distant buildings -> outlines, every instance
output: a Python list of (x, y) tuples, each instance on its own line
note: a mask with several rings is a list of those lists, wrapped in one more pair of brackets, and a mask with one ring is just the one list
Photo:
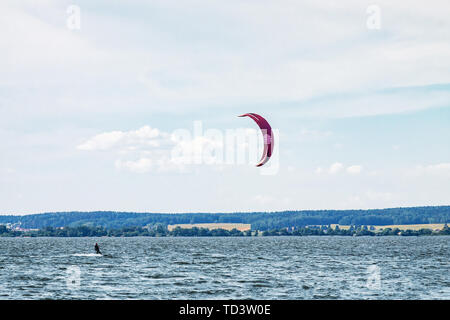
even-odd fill
[(4, 224), (8, 230), (15, 231), (23, 232), (32, 231), (38, 231), (39, 229), (26, 228), (22, 228), (21, 226), (21, 222), (17, 222), (19, 223), (8, 223)]

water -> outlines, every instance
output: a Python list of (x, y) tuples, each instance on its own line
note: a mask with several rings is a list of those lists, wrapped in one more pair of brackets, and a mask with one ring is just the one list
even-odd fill
[[(450, 299), (449, 236), (434, 237), (291, 237), (207, 238), (0, 238), (0, 299)], [(101, 251), (108, 256), (101, 256), (94, 253), (94, 243), (99, 242)]]

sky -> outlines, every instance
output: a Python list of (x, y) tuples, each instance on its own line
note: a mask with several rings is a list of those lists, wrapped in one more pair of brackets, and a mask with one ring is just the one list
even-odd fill
[[(334, 1), (204, 0), (104, 1), (2, 0), (0, 6), (0, 214), (23, 214), (62, 211), (204, 212), (265, 211), (316, 209), (358, 209), (412, 206), (450, 205), (450, 176), (450, 4), (447, 0), (413, 1), (378, 1), (344, 0)], [(252, 119), (236, 117), (249, 112), (261, 114), (271, 123), (275, 134), (275, 155), (263, 168), (255, 166), (260, 157), (262, 137)]]

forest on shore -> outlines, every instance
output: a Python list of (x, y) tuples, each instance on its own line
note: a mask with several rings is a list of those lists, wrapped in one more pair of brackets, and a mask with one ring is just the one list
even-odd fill
[(125, 227), (118, 229), (107, 229), (104, 227), (91, 227), (87, 226), (52, 228), (54, 227), (46, 227), (42, 229), (29, 231), (17, 231), (6, 228), (4, 225), (0, 225), (0, 237), (106, 237), (133, 237), (138, 236), (161, 237), (176, 237), (180, 236), (189, 237), (209, 237), (213, 236), (230, 237), (273, 236), (394, 236), (413, 236), (450, 235), (450, 229), (446, 224), (442, 230), (434, 231), (429, 229), (411, 230), (400, 230), (396, 228), (386, 228), (378, 232), (373, 231), (367, 226), (352, 226), (348, 229), (333, 228), (329, 226), (294, 228), (288, 228), (268, 230), (262, 232), (249, 230), (247, 231), (216, 229), (199, 228), (195, 227), (191, 228), (186, 228), (177, 227), (170, 231), (161, 224), (151, 227)]
[(73, 228), (83, 226), (96, 228), (102, 227), (108, 230), (120, 230), (124, 228), (145, 228), (150, 229), (160, 225), (167, 228), (167, 225), (182, 224), (217, 223), (238, 223), (251, 224), (252, 230), (266, 231), (279, 230), (286, 228), (304, 228), (308, 226), (326, 226), (332, 224), (358, 226), (374, 226), (446, 223), (450, 222), (450, 206), (429, 206), (427, 207), (414, 207), (359, 210), (313, 210), (266, 212), (203, 213), (142, 213), (105, 211), (83, 212), (58, 212), (24, 215), (0, 215), (0, 225), (15, 225), (25, 229), (43, 229), (47, 227), (58, 228)]

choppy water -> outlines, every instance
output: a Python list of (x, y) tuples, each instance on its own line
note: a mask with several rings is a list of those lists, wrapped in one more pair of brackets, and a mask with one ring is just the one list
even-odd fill
[[(184, 238), (0, 238), (0, 299), (450, 299), (450, 293), (450, 236), (434, 237), (314, 237)], [(102, 252), (108, 256), (94, 255), (94, 242), (99, 243)]]

